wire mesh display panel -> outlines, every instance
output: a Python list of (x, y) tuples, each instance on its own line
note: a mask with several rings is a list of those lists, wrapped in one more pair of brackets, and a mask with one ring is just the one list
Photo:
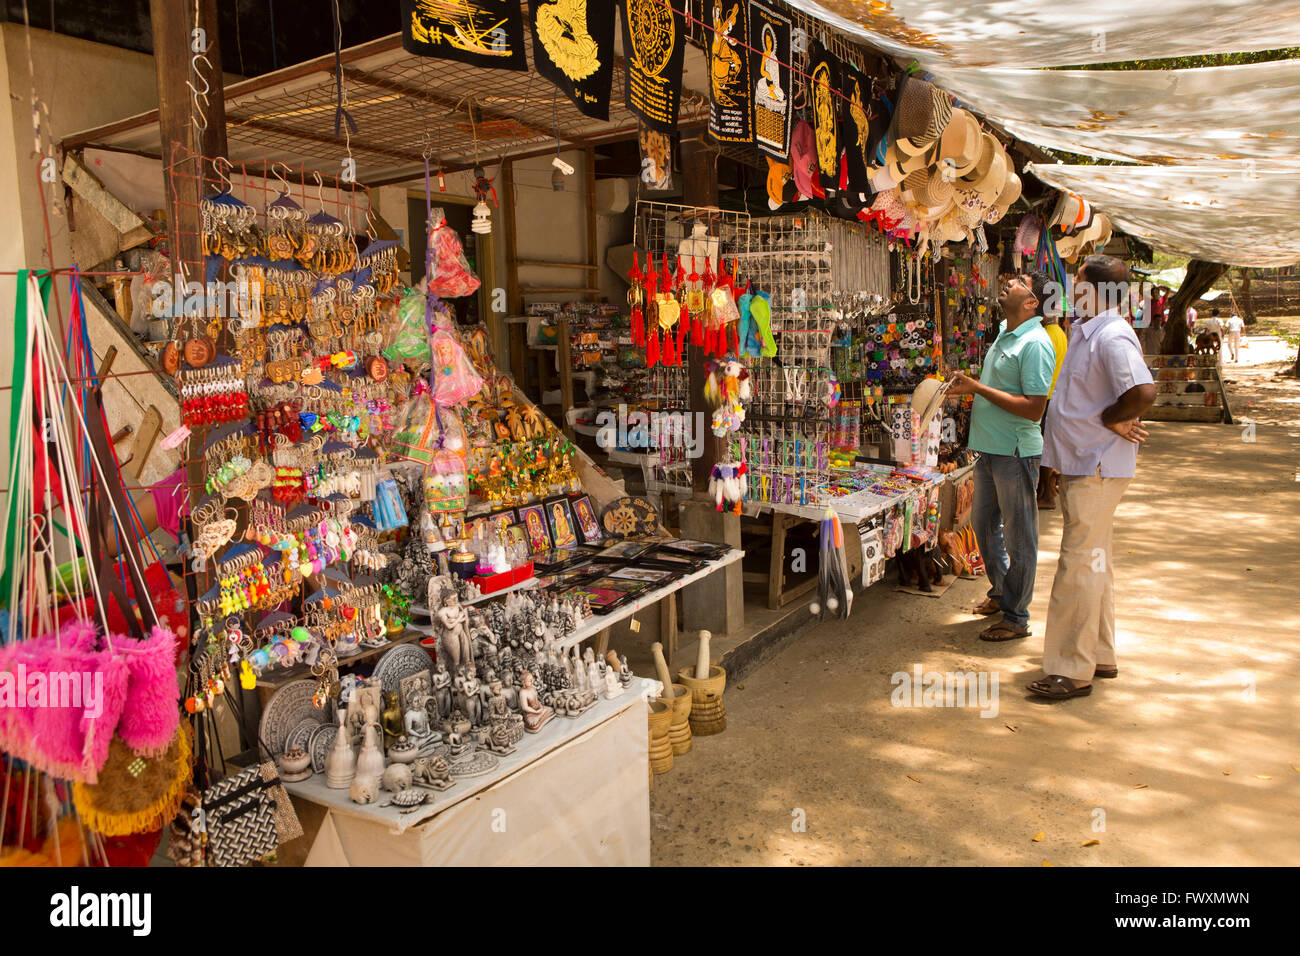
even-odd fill
[[(636, 205), (634, 225), (634, 247), (642, 257), (649, 255), (660, 268), (666, 259), (674, 271), (680, 246), (702, 225), (705, 230), (704, 237), (717, 261), (711, 264), (715, 274), (721, 263), (737, 263), (741, 283), (745, 280), (751, 242), (751, 217), (746, 213), (644, 200), (639, 200)], [(689, 495), (692, 490), (691, 466), (686, 449), (681, 442), (662, 441), (658, 454), (647, 455), (643, 470), (648, 491)], [(684, 364), (678, 366), (656, 366), (649, 370), (649, 397), (665, 412), (687, 413), (689, 406), (689, 368)], [(683, 267), (692, 269), (688, 259)]]
[(804, 506), (817, 501), (819, 488), (826, 482), (833, 452), (839, 446), (857, 447), (857, 425), (844, 422), (861, 401), (861, 393), (849, 396), (850, 405), (832, 410), (828, 401), (837, 382), (837, 342), (845, 336), (853, 315), (872, 302), (890, 302), (889, 252), (883, 240), (869, 227), (811, 212), (754, 221), (750, 252), (742, 259), (742, 275), (771, 299), (771, 332), (777, 348), (775, 357), (749, 359), (755, 394), (743, 426), (731, 448), (732, 457), (749, 463), (749, 497), (759, 503)]

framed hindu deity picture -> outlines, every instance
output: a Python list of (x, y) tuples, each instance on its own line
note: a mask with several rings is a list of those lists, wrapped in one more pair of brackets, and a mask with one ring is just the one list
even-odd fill
[(486, 517), (491, 533), (502, 540), (506, 540), (508, 527), (519, 522), (514, 509), (505, 509), (489, 513)]
[(543, 501), (547, 523), (550, 529), (552, 542), (556, 548), (568, 548), (577, 545), (578, 541), (573, 511), (569, 499), (564, 495)]
[(506, 529), (505, 539), (507, 544), (511, 546), (522, 546), (527, 553), (532, 554), (532, 549), (529, 543), (525, 527), (521, 522), (509, 525)]
[(593, 544), (599, 542), (603, 537), (599, 522), (588, 495), (584, 494), (572, 498), (572, 509), (576, 525), (582, 541), (586, 544)]
[(545, 516), (546, 509), (543, 504), (539, 503), (519, 507), (518, 512), (520, 522), (524, 527), (530, 553), (544, 552), (551, 549), (552, 543)]

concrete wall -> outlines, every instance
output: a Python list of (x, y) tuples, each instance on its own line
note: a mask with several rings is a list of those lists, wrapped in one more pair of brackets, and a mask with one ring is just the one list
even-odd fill
[[(32, 78), (28, 68), (28, 42), (35, 75), (35, 90), (48, 109), (45, 148), (62, 136), (157, 107), (155, 66), (152, 57), (39, 30), (25, 31), (20, 24), (4, 23), (0, 25), (0, 94), (10, 107), (0, 110), (0, 207), (4, 212), (4, 228), (0, 230), (0, 271), (32, 267), (72, 265), (67, 220), (62, 206), (62, 182), (46, 184), (47, 207), (44, 211), (37, 183), (39, 157), (35, 156), (30, 101)], [(155, 403), (149, 387), (162, 388), (153, 383), (106, 391), (111, 431), (126, 421), (139, 422), (138, 402)], [(11, 385), (14, 360), (10, 317), (14, 307), (15, 277), (0, 275), (0, 311), (6, 331), (0, 334), (0, 385)], [(8, 488), (9, 449), (6, 441), (0, 449), (0, 488)], [(0, 390), (0, 427), (7, 436), (10, 392)], [(53, 254), (46, 249), (44, 212), (48, 212)], [(95, 351), (101, 354), (108, 345), (95, 333)], [(59, 291), (65, 314), (70, 300), (65, 286)], [(0, 492), (0, 507), (7, 506), (7, 495)], [(127, 382), (147, 381), (151, 376), (140, 376)]]

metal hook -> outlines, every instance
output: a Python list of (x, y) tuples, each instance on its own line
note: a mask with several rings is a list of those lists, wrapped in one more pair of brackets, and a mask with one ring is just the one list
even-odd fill
[[(282, 161), (278, 161), (272, 164), (271, 170), (272, 174), (282, 185), (282, 193), (287, 196), (289, 192), (289, 184), (287, 180), (287, 173), (292, 171), (290, 167)], [(283, 167), (285, 174), (279, 172), (279, 167)]]
[(227, 174), (226, 170), (233, 169), (233, 164), (227, 158), (218, 156), (212, 160), (213, 166), (220, 183), (224, 184), (224, 188), (219, 192), (231, 193), (233, 189), (233, 183)]
[(313, 177), (317, 186), (317, 195), (318, 203), (322, 210), (324, 206), (323, 195), (323, 178), (318, 170), (313, 172)]

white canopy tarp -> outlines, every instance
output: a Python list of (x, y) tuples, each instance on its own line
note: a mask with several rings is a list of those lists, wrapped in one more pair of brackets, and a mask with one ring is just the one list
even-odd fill
[(895, 0), (883, 3), (864, 0), (787, 0), (790, 5), (892, 55), (915, 59), (929, 69), (942, 62), (954, 66), (1000, 66), (1021, 68), (1077, 65), (1139, 59), (1156, 59), (1219, 52), (1247, 52), (1300, 46), (1300, 0), (1164, 0), (1144, 3), (1127, 0)]
[(1025, 168), (1047, 184), (1079, 193), (1108, 214), (1115, 225), (1163, 250), (1236, 266), (1265, 267), (1288, 265), (1300, 261), (1300, 163), (1262, 162), (1246, 170), (1236, 163), (1189, 166), (1091, 166), (1035, 163)]
[(969, 108), (1003, 126), (1012, 135), (1041, 146), (1119, 160), (1162, 163), (1189, 160), (1195, 162), (1237, 160), (1247, 169), (1252, 162), (1267, 159), (1300, 161), (1300, 59), (1231, 66), (1169, 71), (1059, 71), (998, 68), (954, 68), (942, 65), (931, 68), (936, 83), (959, 98)]

